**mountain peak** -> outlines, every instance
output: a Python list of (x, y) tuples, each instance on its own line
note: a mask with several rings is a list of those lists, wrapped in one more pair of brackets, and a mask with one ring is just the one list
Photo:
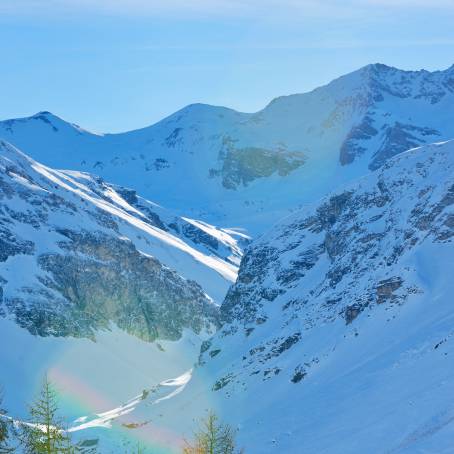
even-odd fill
[(417, 70), (405, 70), (378, 62), (369, 64), (349, 73), (342, 75), (325, 85), (318, 87), (307, 93), (297, 93), (275, 98), (264, 108), (279, 109), (283, 107), (287, 109), (288, 105), (298, 104), (303, 97), (307, 100), (307, 96), (324, 96), (328, 93), (331, 97), (341, 100), (349, 97), (356, 91), (368, 95), (372, 94), (374, 99), (381, 99), (384, 93), (401, 98), (426, 98), (432, 103), (436, 103), (452, 89), (451, 79), (454, 74), (454, 65), (445, 70), (429, 71), (425, 69)]
[(369, 64), (359, 69), (358, 72), (372, 76), (395, 76), (403, 78), (413, 78), (417, 79), (422, 77), (427, 79), (434, 80), (439, 78), (443, 78), (447, 75), (451, 75), (454, 71), (454, 64), (447, 68), (442, 70), (436, 70), (432, 71), (422, 68), (418, 70), (406, 70), (380, 63), (372, 63), (374, 64)]
[(46, 116), (57, 117), (49, 111), (41, 111), (37, 112), (37, 113), (33, 115), (33, 117), (40, 116)]
[(424, 99), (432, 104), (436, 104), (453, 91), (453, 83), (452, 78), (454, 65), (449, 68), (444, 70), (430, 71), (424, 69), (416, 70), (404, 70), (383, 64), (379, 63), (375, 63), (366, 66), (353, 73), (348, 74), (339, 80), (352, 80), (358, 88), (365, 88), (377, 100), (382, 100), (384, 96), (390, 96), (400, 98)]
[(41, 120), (47, 122), (58, 122), (69, 123), (58, 116), (49, 111), (40, 111), (27, 118), (30, 119), (37, 120)]
[(59, 116), (49, 111), (40, 111), (30, 116), (0, 121), (0, 127), (2, 123), (7, 131), (12, 132), (15, 125), (23, 125), (26, 127), (27, 124), (40, 124), (46, 126), (46, 128), (54, 132), (58, 132), (65, 129), (81, 134), (86, 133), (93, 135), (103, 135), (85, 129), (76, 124), (66, 120)]
[(378, 62), (374, 63), (371, 63), (359, 69), (361, 70), (359, 71), (364, 70), (378, 72), (383, 72), (391, 70), (395, 70), (399, 71), (399, 69), (395, 67), (391, 66)]

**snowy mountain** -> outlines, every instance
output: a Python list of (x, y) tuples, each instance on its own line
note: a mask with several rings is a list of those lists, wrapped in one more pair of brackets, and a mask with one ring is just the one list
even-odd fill
[(404, 71), (374, 63), (309, 93), (281, 97), (274, 100), (261, 111), (251, 114), (240, 113), (226, 108), (198, 104), (189, 106), (154, 125), (140, 130), (119, 134), (95, 134), (62, 120), (48, 112), (41, 112), (31, 117), (0, 122), (0, 136), (44, 164), (54, 167), (87, 171), (100, 175), (108, 181), (135, 189), (145, 197), (184, 214), (225, 226), (240, 225), (256, 234), (297, 206), (317, 199), (331, 190), (372, 169), (378, 168), (394, 155), (415, 146), (454, 137), (452, 118), (454, 106), (454, 66), (444, 71)]
[[(191, 381), (179, 396), (155, 409), (166, 416), (162, 423), (174, 427), (175, 414), (184, 407), (186, 413), (201, 415), (210, 405), (238, 428), (240, 444), (249, 452), (400, 453), (452, 453), (454, 409), (448, 396), (454, 393), (452, 357), (454, 353), (454, 338), (452, 305), (454, 253), (454, 145), (452, 141), (413, 149), (390, 160), (381, 168), (281, 221), (248, 248), (242, 261), (237, 282), (229, 291), (221, 309), (224, 325), (213, 338), (204, 343), (198, 366)], [(179, 418), (177, 424), (189, 431), (190, 423)]]
[(217, 310), (209, 295), (220, 301), (229, 285), (235, 278), (241, 254), (240, 242), (227, 232), (197, 221), (173, 216), (160, 207), (138, 196), (134, 191), (108, 184), (99, 178), (77, 172), (57, 171), (39, 164), (4, 142), (0, 142), (1, 226), (1, 293), (3, 304), (2, 315), (13, 315), (18, 324), (39, 335), (75, 336), (90, 337), (96, 329), (107, 328), (111, 322), (147, 340), (162, 338), (177, 340), (182, 334), (182, 329), (191, 328), (196, 332), (216, 321)]
[[(40, 164), (4, 141), (0, 141), (0, 338), (0, 383), (7, 391), (7, 404), (16, 417), (22, 416), (46, 372), (66, 397), (78, 395), (73, 386), (83, 387), (80, 396), (86, 402), (89, 395), (98, 395), (88, 406), (97, 405), (96, 410), (109, 409), (110, 403), (186, 372), (197, 359), (202, 341), (214, 333), (219, 323), (219, 306), (229, 286), (235, 279), (243, 248), (250, 240), (241, 233), (220, 229), (200, 221), (181, 217), (141, 197), (133, 190), (107, 183), (100, 178), (76, 171), (58, 171)], [(64, 400), (65, 411), (70, 416), (85, 408)]]
[[(454, 66), (444, 71), (404, 71), (377, 64), (360, 69), (311, 92), (277, 98), (261, 111), (250, 115), (221, 107), (193, 104), (148, 128), (119, 134), (94, 134), (45, 111), (28, 118), (0, 122), (0, 341), (0, 384), (5, 388), (5, 404), (16, 418), (21, 418), (45, 372), (58, 387), (71, 432), (89, 446), (97, 445), (103, 454), (131, 450), (139, 440), (155, 453), (176, 453), (195, 426), (195, 419), (212, 409), (238, 429), (238, 440), (248, 453), (377, 453), (452, 452), (454, 409), (447, 396), (452, 395), (453, 318), (451, 309), (454, 219), (454, 101)], [(257, 237), (252, 244), (245, 230)]]

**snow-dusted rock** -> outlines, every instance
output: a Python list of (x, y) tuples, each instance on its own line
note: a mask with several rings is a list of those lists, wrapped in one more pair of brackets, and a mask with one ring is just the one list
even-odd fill
[(113, 323), (130, 333), (147, 340), (180, 338), (185, 327), (195, 332), (212, 331), (217, 324), (218, 310), (210, 296), (220, 301), (230, 282), (235, 279), (237, 266), (242, 253), (239, 243), (246, 241), (243, 237), (235, 239), (230, 233), (194, 220), (179, 218), (140, 197), (133, 191), (110, 185), (97, 177), (75, 172), (56, 171), (35, 162), (7, 143), (0, 142), (0, 261), (1, 296), (0, 315), (14, 318), (19, 325), (38, 335), (90, 337), (100, 329), (106, 329)]

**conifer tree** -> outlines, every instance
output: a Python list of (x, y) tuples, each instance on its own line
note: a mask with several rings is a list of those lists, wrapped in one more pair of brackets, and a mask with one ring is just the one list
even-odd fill
[(145, 454), (145, 450), (143, 446), (139, 443), (138, 442), (136, 449), (135, 454)]
[(1, 405), (3, 400), (3, 394), (0, 389), (0, 454), (8, 454), (14, 452), (14, 448), (10, 444), (10, 440), (13, 428), (12, 420), (7, 416), (7, 412), (3, 409)]
[(201, 428), (194, 435), (194, 441), (192, 444), (187, 442), (187, 446), (183, 448), (183, 454), (235, 454), (235, 432), (230, 425), (221, 423), (216, 415), (211, 411), (206, 418), (202, 422)]
[(67, 432), (65, 431), (62, 423), (58, 416), (58, 404), (56, 392), (46, 376), (43, 382), (42, 388), (39, 395), (33, 404), (29, 407), (30, 420), (22, 425), (22, 434), (21, 439), (25, 453), (30, 454), (71, 454), (75, 453), (75, 449)]

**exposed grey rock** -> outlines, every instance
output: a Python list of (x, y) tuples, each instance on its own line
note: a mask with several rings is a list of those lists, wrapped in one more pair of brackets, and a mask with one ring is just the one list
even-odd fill
[(369, 166), (370, 170), (375, 170), (382, 166), (387, 160), (400, 153), (423, 144), (428, 141), (431, 142), (436, 140), (441, 135), (439, 131), (430, 128), (404, 124), (397, 122), (392, 126), (386, 128), (383, 141), (379, 149), (374, 154)]
[(34, 253), (34, 242), (26, 240), (19, 237), (15, 234), (11, 232), (4, 227), (0, 225), (0, 262), (4, 262), (11, 256), (19, 254), (23, 254), (30, 255)]
[(378, 131), (373, 126), (373, 121), (369, 116), (365, 116), (362, 122), (351, 130), (342, 144), (340, 151), (340, 161), (341, 165), (351, 164), (354, 160), (364, 154), (367, 149), (366, 146), (361, 144), (362, 141), (366, 141), (377, 135)]
[(236, 189), (241, 185), (246, 186), (253, 181), (259, 178), (268, 177), (275, 173), (281, 176), (285, 176), (303, 165), (307, 159), (303, 152), (295, 151), (289, 151), (285, 149), (272, 150), (256, 147), (250, 147), (236, 148), (233, 140), (229, 137), (225, 137), (223, 141), (223, 147), (220, 152), (219, 159), (222, 164), (221, 169), (210, 169), (210, 177), (221, 176), (223, 186), (228, 189)]

